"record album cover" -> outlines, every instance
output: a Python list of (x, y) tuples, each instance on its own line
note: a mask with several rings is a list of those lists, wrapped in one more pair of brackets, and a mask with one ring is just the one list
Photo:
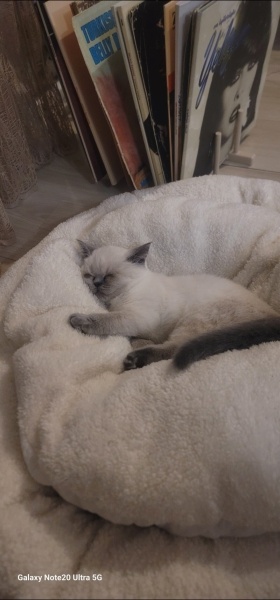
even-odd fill
[(92, 78), (97, 93), (110, 125), (128, 176), (134, 188), (141, 189), (153, 185), (151, 174), (134, 104), (119, 42), (117, 30), (112, 8), (117, 1), (113, 0), (107, 1), (103, 0), (74, 16), (72, 22), (84, 59)]
[(242, 111), (242, 130), (241, 139), (247, 135), (255, 123), (269, 59), (279, 19), (280, 1), (231, 0), (227, 2), (219, 1), (210, 2), (197, 9), (194, 14), (193, 31), (193, 50), (185, 124), (185, 133), (181, 171), (181, 179), (212, 173), (213, 168), (215, 132), (221, 131), (221, 164), (231, 151), (238, 110)]
[(169, 139), (168, 106), (167, 100), (166, 79), (166, 63), (165, 50), (163, 2), (159, 1), (144, 1), (137, 7), (131, 11), (130, 18), (130, 22), (138, 57), (140, 67), (145, 87), (151, 115), (152, 123), (155, 134), (157, 147), (165, 178), (165, 182), (171, 182)]

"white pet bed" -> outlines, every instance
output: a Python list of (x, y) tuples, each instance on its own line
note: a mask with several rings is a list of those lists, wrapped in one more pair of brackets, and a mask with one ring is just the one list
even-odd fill
[[(121, 373), (122, 361), (131, 347), (124, 337), (99, 338), (83, 336), (67, 324), (70, 313), (102, 310), (81, 279), (76, 238), (87, 240), (97, 245), (110, 244), (128, 246), (153, 240), (148, 261), (149, 268), (169, 273), (210, 272), (232, 278), (258, 294), (280, 312), (280, 183), (221, 176), (208, 176), (107, 199), (103, 204), (64, 223), (12, 267), (0, 281), (2, 317), (0, 377), (1, 409), (1, 492), (0, 496), (1, 598), (280, 598), (280, 415), (280, 342), (269, 343), (243, 351), (229, 352), (195, 364), (187, 372), (174, 373), (168, 360), (138, 370)], [(102, 574), (102, 581), (92, 579), (93, 574)]]

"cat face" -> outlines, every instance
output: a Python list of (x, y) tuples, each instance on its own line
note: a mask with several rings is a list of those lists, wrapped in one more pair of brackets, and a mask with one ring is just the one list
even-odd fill
[(82, 275), (84, 280), (93, 294), (96, 295), (108, 308), (111, 300), (122, 293), (137, 279), (139, 280), (145, 272), (145, 262), (150, 247), (150, 243), (130, 249), (114, 246), (104, 246), (99, 248), (95, 248), (79, 240), (83, 262), (81, 269)]

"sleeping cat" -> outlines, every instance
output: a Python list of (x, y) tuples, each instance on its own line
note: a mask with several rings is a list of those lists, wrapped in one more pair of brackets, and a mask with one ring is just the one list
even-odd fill
[(79, 240), (83, 261), (81, 269), (83, 278), (91, 291), (109, 311), (89, 315), (79, 314), (72, 314), (69, 319), (71, 326), (85, 334), (92, 335), (123, 335), (132, 338), (144, 338), (153, 342), (129, 353), (124, 361), (124, 370), (141, 367), (156, 361), (173, 358), (173, 364), (180, 370), (197, 361), (229, 350), (245, 349), (257, 344), (280, 340), (280, 317), (270, 306), (240, 285), (226, 279), (208, 274), (200, 274), (177, 276), (170, 276), (150, 271), (145, 264), (151, 243), (129, 249), (115, 246), (103, 246), (96, 249)]

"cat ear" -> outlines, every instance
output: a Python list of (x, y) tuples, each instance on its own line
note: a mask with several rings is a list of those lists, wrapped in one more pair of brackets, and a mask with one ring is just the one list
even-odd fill
[(80, 251), (81, 249), (80, 255), (83, 257), (81, 258), (86, 258), (94, 251), (94, 247), (78, 239), (79, 240), (77, 240), (80, 246)]
[(127, 258), (128, 261), (133, 263), (140, 264), (144, 264), (150, 248), (151, 242), (145, 244), (135, 248), (131, 251)]

